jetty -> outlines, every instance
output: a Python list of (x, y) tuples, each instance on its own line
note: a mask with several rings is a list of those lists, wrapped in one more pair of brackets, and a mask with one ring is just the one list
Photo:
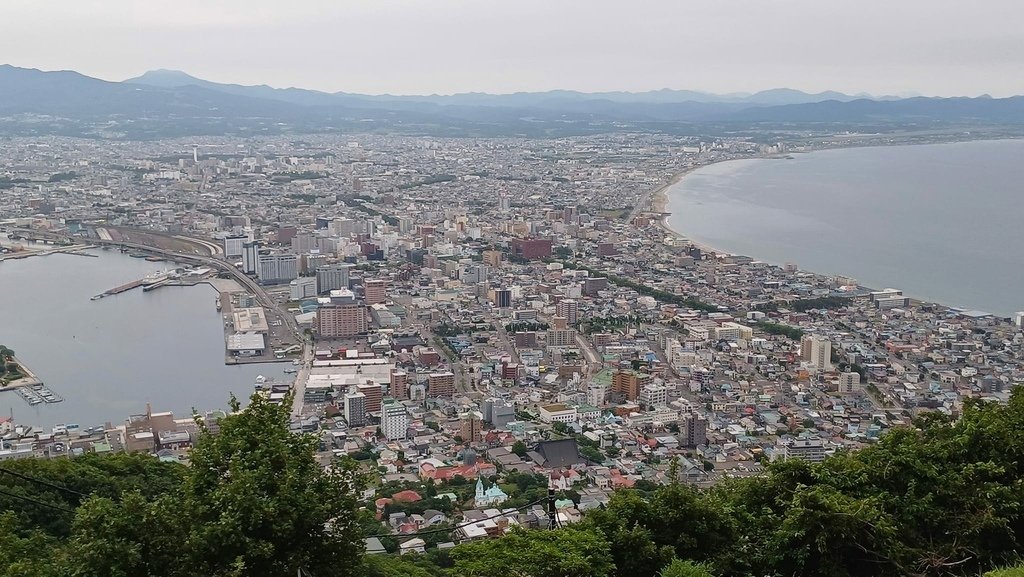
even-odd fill
[(97, 295), (93, 296), (91, 300), (97, 300), (109, 296), (120, 294), (144, 285), (145, 279), (140, 279), (108, 290)]
[(90, 300), (97, 300), (106, 297), (126, 292), (142, 286), (145, 292), (151, 288), (157, 288), (168, 281), (172, 273), (171, 271), (161, 271), (148, 275), (143, 278), (108, 290), (100, 294), (93, 296)]

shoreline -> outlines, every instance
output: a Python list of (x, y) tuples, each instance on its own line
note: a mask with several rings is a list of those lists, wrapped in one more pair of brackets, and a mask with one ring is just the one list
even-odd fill
[[(717, 164), (741, 160), (763, 160), (784, 159), (795, 154), (803, 154), (833, 150), (843, 150), (861, 148), (875, 148), (909, 146), (928, 146), (977, 142), (990, 142), (1012, 140), (1024, 141), (1022, 137), (1009, 137), (1005, 138), (986, 138), (959, 140), (929, 143), (917, 143), (871, 144), (814, 148), (771, 155), (717, 159), (692, 166), (671, 175), (668, 181), (654, 189), (646, 196), (637, 215), (659, 216), (651, 223), (665, 235), (693, 246), (705, 253), (726, 256), (746, 256), (761, 261), (756, 256), (723, 250), (693, 239), (682, 232), (676, 230), (669, 224), (668, 220), (672, 213), (667, 211), (669, 200), (669, 190), (694, 171)], [(969, 307), (948, 305), (926, 297), (907, 296), (914, 302), (935, 305), (955, 310), (976, 310)], [(797, 271), (828, 279), (842, 273), (836, 273), (831, 275), (805, 269), (799, 267)], [(1008, 318), (996, 313), (984, 311), (996, 318), (1004, 319)], [(870, 287), (857, 285), (864, 289), (875, 290)], [(783, 266), (777, 262), (775, 266)]]

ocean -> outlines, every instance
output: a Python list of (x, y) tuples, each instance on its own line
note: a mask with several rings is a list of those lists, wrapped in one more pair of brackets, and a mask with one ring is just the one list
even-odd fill
[(669, 227), (688, 238), (722, 250), (777, 264), (795, 262), (802, 270), (854, 277), (864, 286), (901, 288), (908, 296), (1007, 316), (1024, 308), (1024, 139), (926, 145), (839, 149), (792, 155), (792, 159), (758, 159), (723, 162), (695, 170), (668, 190)]

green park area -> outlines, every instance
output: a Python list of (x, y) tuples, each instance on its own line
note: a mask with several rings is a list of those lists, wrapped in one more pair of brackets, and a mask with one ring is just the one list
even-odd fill
[(15, 359), (13, 350), (3, 345), (0, 345), (0, 387), (4, 387), (12, 383), (28, 376), (27, 372), (19, 365)]

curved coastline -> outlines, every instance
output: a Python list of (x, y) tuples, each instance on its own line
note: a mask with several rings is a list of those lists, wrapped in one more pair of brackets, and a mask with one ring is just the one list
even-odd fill
[[(753, 252), (738, 252), (719, 248), (689, 235), (683, 230), (678, 230), (668, 221), (673, 213), (668, 210), (671, 200), (670, 192), (675, 185), (680, 183), (693, 172), (715, 165), (740, 160), (765, 160), (786, 158), (793, 154), (864, 148), (917, 147), (963, 144), (980, 142), (1021, 141), (1018, 137), (1013, 139), (984, 139), (922, 144), (902, 144), (871, 146), (832, 147), (794, 152), (771, 156), (754, 156), (714, 159), (689, 168), (672, 175), (668, 182), (653, 190), (646, 204), (649, 215), (658, 217), (653, 223), (666, 237), (674, 238), (699, 248), (705, 252), (721, 255), (741, 255), (781, 265), (785, 262), (800, 261), (799, 254), (789, 258), (784, 253), (765, 259), (764, 255)], [(926, 295), (921, 288), (910, 287), (906, 279), (889, 281), (879, 275), (866, 279), (870, 286), (907, 285), (907, 293), (914, 301), (962, 310), (974, 309), (975, 305), (970, 296), (939, 297)], [(995, 304), (990, 302), (979, 307), (985, 310), (993, 310), (992, 314), (1003, 319), (1014, 310), (1021, 310), (1012, 303), (1003, 303)], [(800, 267), (801, 271), (825, 278), (847, 274), (841, 270), (834, 270), (824, 274), (812, 266), (806, 269)], [(861, 270), (855, 276), (872, 277)], [(948, 304), (952, 299), (960, 302), (954, 305)], [(867, 284), (861, 288), (870, 288)]]

